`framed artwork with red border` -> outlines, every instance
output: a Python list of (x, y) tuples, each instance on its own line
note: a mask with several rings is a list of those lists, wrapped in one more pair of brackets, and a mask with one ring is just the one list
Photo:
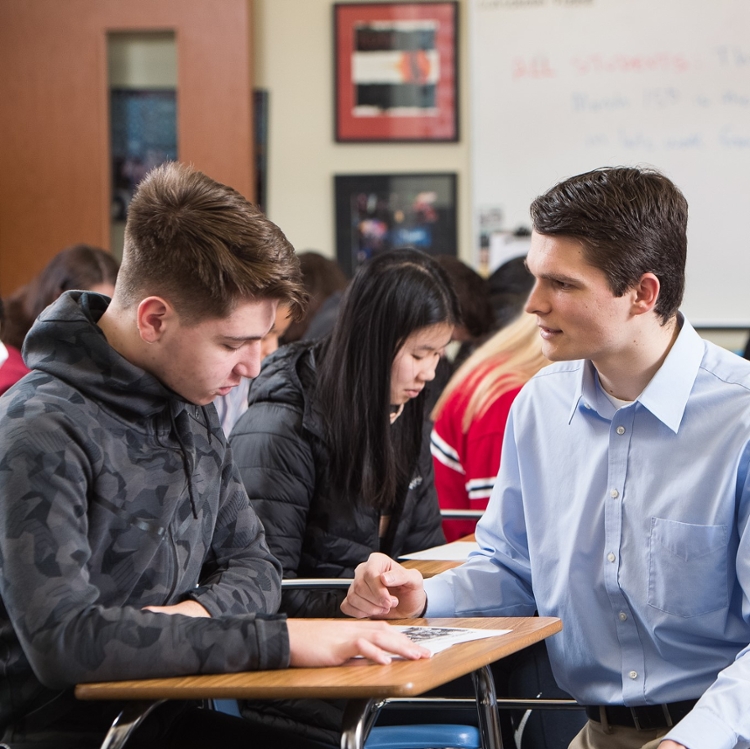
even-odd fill
[(335, 138), (337, 142), (454, 142), (458, 140), (458, 2), (400, 2), (396, 3), (337, 3), (334, 7), (335, 71)]

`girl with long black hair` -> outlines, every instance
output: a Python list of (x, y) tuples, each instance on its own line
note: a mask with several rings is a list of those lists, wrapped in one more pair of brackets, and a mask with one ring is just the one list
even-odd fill
[[(376, 256), (357, 272), (342, 300), (338, 320), (330, 336), (320, 342), (288, 344), (266, 360), (261, 373), (250, 388), (249, 407), (235, 427), (229, 440), (251, 502), (264, 524), (270, 549), (283, 565), (285, 577), (353, 577), (354, 568), (377, 549), (395, 557), (444, 542), (428, 449), (422, 435), (424, 387), (433, 379), (435, 367), (459, 317), (458, 304), (447, 275), (433, 259), (417, 250), (396, 250)], [(296, 591), (285, 591), (281, 609), (291, 616), (323, 617), (338, 616), (345, 591)]]
[[(415, 250), (396, 250), (378, 255), (359, 269), (343, 296), (336, 325), (329, 336), (317, 342), (298, 342), (283, 347), (264, 361), (260, 376), (251, 384), (248, 410), (240, 417), (229, 439), (251, 503), (264, 524), (269, 548), (282, 564), (285, 578), (353, 578), (355, 567), (378, 549), (393, 557), (444, 543), (427, 435), (422, 436), (424, 391), (459, 318), (458, 303), (446, 273), (430, 256)], [(339, 747), (344, 701), (303, 700), (277, 701), (243, 702), (242, 715), (253, 723), (284, 728), (327, 745)], [(346, 590), (288, 590), (283, 592), (281, 610), (293, 617), (341, 617), (340, 605)]]

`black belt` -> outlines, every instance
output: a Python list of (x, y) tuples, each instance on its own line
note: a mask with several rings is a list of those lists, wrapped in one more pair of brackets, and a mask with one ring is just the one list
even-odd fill
[(608, 725), (633, 727), (639, 730), (649, 730), (670, 727), (681, 721), (693, 708), (698, 700), (687, 700), (667, 704), (630, 707), (618, 705), (602, 706), (586, 706), (585, 710), (589, 719)]

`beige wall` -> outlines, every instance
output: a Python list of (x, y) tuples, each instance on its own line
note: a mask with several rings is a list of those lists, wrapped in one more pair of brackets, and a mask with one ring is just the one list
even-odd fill
[(460, 76), (460, 139), (459, 143), (427, 144), (337, 144), (334, 140), (333, 115), (333, 2), (329, 0), (254, 0), (254, 86), (269, 90), (268, 216), (280, 226), (297, 250), (316, 249), (329, 256), (335, 256), (333, 175), (339, 173), (438, 172), (456, 172), (458, 176), (458, 216), (459, 254), (463, 259), (472, 260), (470, 213), (470, 200), (467, 41), (466, 2), (460, 2), (459, 72)]

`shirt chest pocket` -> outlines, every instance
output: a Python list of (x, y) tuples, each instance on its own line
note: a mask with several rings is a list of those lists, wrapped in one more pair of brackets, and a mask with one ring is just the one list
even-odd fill
[(649, 582), (648, 605), (670, 614), (683, 617), (694, 617), (728, 607), (727, 557), (727, 527), (723, 525), (697, 525), (659, 518), (651, 518), (651, 526), (649, 556)]

